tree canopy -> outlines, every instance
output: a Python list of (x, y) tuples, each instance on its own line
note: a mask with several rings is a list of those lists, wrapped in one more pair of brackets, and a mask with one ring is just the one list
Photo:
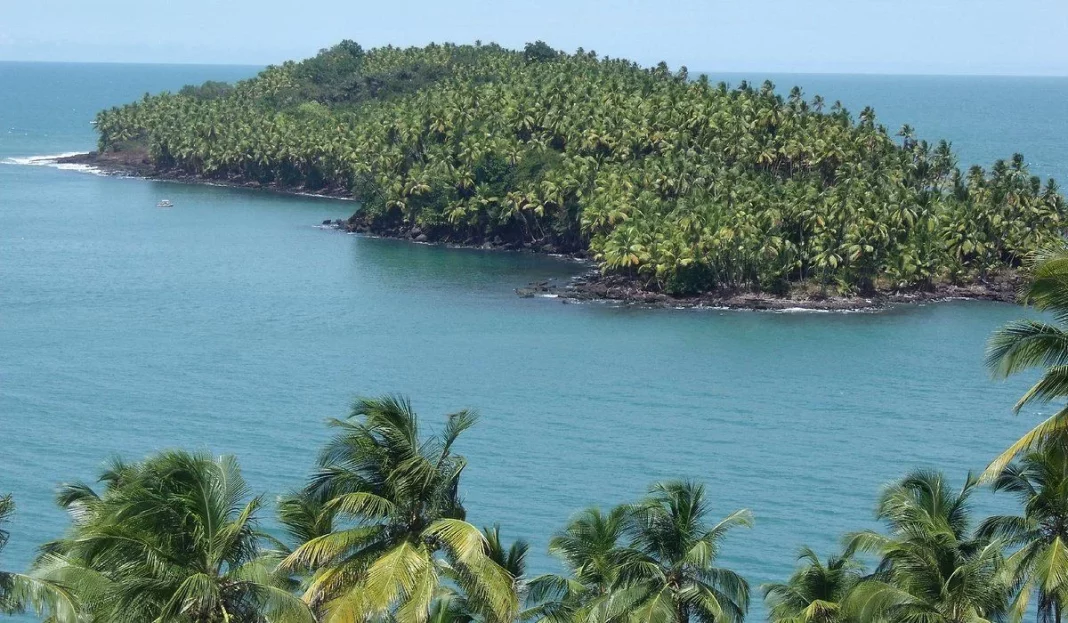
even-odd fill
[(347, 41), (304, 61), (274, 66), (226, 91), (213, 84), (155, 96), (98, 114), (101, 149), (146, 149), (157, 167), (194, 175), (350, 193), (363, 203), (354, 219), (380, 232), (418, 228), (431, 240), (476, 243), (490, 240), (590, 254), (606, 273), (630, 276), (649, 288), (680, 294), (722, 288), (781, 291), (804, 283), (846, 292), (921, 287), (940, 282), (973, 282), (1001, 269), (1016, 267), (1026, 254), (1061, 237), (1066, 205), (1055, 184), (1030, 176), (1022, 156), (962, 171), (947, 141), (929, 144), (906, 125), (895, 139), (867, 107), (855, 117), (838, 103), (827, 108), (823, 97), (806, 98), (798, 87), (784, 97), (770, 84), (713, 85), (704, 75), (693, 81), (684, 67), (673, 73), (664, 62), (652, 68), (590, 52), (562, 53), (539, 41), (518, 52), (484, 44), (372, 49)]

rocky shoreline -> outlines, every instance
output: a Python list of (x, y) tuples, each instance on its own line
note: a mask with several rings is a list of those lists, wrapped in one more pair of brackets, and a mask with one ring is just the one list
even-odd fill
[(605, 276), (595, 270), (564, 283), (549, 281), (536, 282), (515, 291), (522, 297), (555, 297), (565, 301), (580, 302), (597, 301), (637, 307), (685, 309), (736, 309), (774, 311), (797, 310), (826, 311), (872, 311), (902, 304), (913, 304), (954, 300), (978, 300), (1014, 303), (1019, 285), (1019, 275), (1014, 272), (1003, 273), (990, 282), (965, 285), (949, 284), (936, 284), (927, 289), (919, 289), (877, 292), (864, 296), (823, 295), (799, 291), (782, 296), (761, 292), (730, 290), (712, 291), (690, 296), (674, 296), (645, 289), (633, 280), (617, 276)]
[(175, 169), (158, 169), (145, 152), (137, 151), (109, 152), (102, 153), (94, 151), (56, 158), (55, 162), (59, 164), (73, 164), (87, 166), (107, 175), (179, 182), (183, 183), (209, 185), (237, 188), (259, 189), (286, 194), (310, 196), (347, 200), (353, 200), (351, 193), (346, 188), (326, 188), (314, 189), (276, 184), (266, 184), (234, 177), (228, 178), (209, 178)]
[[(605, 276), (594, 270), (563, 283), (548, 281), (531, 283), (515, 290), (520, 297), (555, 297), (567, 302), (599, 301), (623, 305), (653, 308), (714, 308), (718, 309), (844, 311), (875, 310), (895, 305), (956, 300), (979, 300), (1015, 303), (1020, 277), (1013, 271), (1007, 271), (986, 281), (963, 285), (944, 283), (921, 289), (882, 291), (864, 296), (821, 295), (799, 289), (786, 295), (734, 290), (713, 291), (691, 296), (674, 296), (646, 289), (636, 280), (620, 276)], [(157, 169), (145, 152), (92, 152), (57, 158), (56, 163), (91, 166), (104, 174), (191, 183), (266, 190), (283, 193), (352, 200), (351, 192), (343, 188), (308, 189), (229, 178), (206, 178), (181, 171)], [(417, 227), (376, 230), (360, 218), (325, 220), (320, 225), (347, 232), (428, 244), (441, 244), (452, 247), (507, 251), (520, 251), (560, 255), (577, 259), (586, 259), (584, 250), (562, 249), (548, 241), (516, 243), (496, 239), (483, 241), (452, 241), (435, 239)]]

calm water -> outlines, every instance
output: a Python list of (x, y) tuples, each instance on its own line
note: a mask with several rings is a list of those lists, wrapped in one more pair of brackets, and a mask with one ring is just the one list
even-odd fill
[[(548, 536), (583, 506), (632, 500), (655, 480), (687, 476), (708, 483), (717, 516), (743, 506), (755, 511), (757, 527), (730, 538), (723, 562), (743, 572), (754, 585), (787, 576), (801, 543), (827, 551), (844, 531), (868, 527), (878, 487), (915, 466), (940, 466), (956, 479), (984, 464), (1035, 420), (1008, 414), (1024, 384), (990, 382), (980, 364), (984, 341), (992, 329), (1023, 312), (1009, 305), (962, 302), (903, 308), (876, 314), (761, 313), (634, 310), (516, 297), (511, 290), (531, 280), (572, 275), (575, 264), (527, 255), (454, 250), (348, 236), (311, 227), (325, 218), (347, 217), (353, 207), (345, 202), (97, 176), (45, 167), (0, 165), (0, 491), (13, 491), (20, 507), (1, 568), (24, 568), (38, 543), (60, 534), (66, 520), (51, 502), (57, 482), (91, 478), (109, 454), (135, 459), (164, 447), (179, 446), (237, 454), (254, 489), (274, 493), (298, 486), (328, 433), (323, 420), (343, 415), (355, 394), (408, 392), (428, 423), (457, 408), (477, 407), (484, 419), (461, 444), (471, 463), (464, 491), (473, 520), (531, 540), (534, 572), (556, 569), (545, 552)], [(886, 120), (909, 119), (923, 135), (951, 137), (969, 162), (1024, 151), (1038, 172), (1068, 177), (1067, 80), (799, 77), (796, 81), (852, 107), (871, 102)], [(96, 109), (187, 82), (245, 77), (253, 68), (0, 64), (0, 159), (90, 149), (95, 140), (87, 123)], [(153, 207), (164, 196), (176, 203), (171, 211)], [(756, 599), (751, 620), (764, 619)]]

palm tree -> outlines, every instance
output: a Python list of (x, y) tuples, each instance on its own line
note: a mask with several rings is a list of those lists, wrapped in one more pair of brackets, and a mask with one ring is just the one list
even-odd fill
[(528, 599), (531, 606), (527, 618), (554, 623), (588, 620), (595, 608), (609, 597), (619, 578), (619, 570), (628, 552), (621, 545), (627, 527), (628, 507), (618, 506), (605, 513), (596, 508), (587, 509), (572, 519), (564, 530), (552, 537), (549, 544), (549, 552), (561, 560), (569, 572), (568, 576), (549, 574), (536, 577), (530, 581)]
[[(273, 67), (227, 91), (214, 85), (154, 96), (97, 115), (101, 149), (142, 149), (164, 170), (346, 192), (361, 199), (361, 209), (349, 222), (355, 228), (393, 234), (418, 228), (437, 241), (484, 242), (499, 237), (506, 243), (589, 253), (606, 273), (630, 277), (644, 287), (682, 294), (722, 287), (783, 290), (808, 282), (845, 291), (927, 286), (940, 281), (978, 282), (994, 271), (1016, 268), (1021, 257), (1062, 238), (1066, 205), (1055, 184), (1041, 185), (1027, 175), (1023, 157), (962, 174), (947, 142), (933, 151), (906, 126), (899, 146), (867, 107), (856, 122), (838, 101), (823, 115), (824, 100), (817, 96), (809, 107), (798, 88), (783, 99), (769, 82), (759, 89), (744, 83), (736, 90), (680, 80), (663, 66), (651, 72), (622, 59), (598, 59), (588, 53), (564, 54), (534, 43), (525, 53), (494, 46), (445, 45), (406, 49), (387, 47), (352, 54), (353, 45), (342, 44), (304, 61)], [(552, 62), (530, 62), (530, 48), (539, 56)]]
[(1012, 607), (1018, 618), (1023, 616), (1033, 592), (1038, 592), (1037, 610), (1039, 623), (1060, 622), (1064, 607), (1068, 602), (1068, 444), (1061, 440), (1025, 455), (1016, 463), (1011, 464), (993, 481), (994, 490), (1012, 493), (1019, 499), (1023, 511), (1021, 515), (990, 517), (980, 524), (979, 533), (983, 537), (1003, 539), (1008, 545), (1020, 548), (1006, 561), (1021, 589)]
[[(59, 621), (74, 621), (77, 614), (77, 599), (66, 585), (47, 579), (24, 574), (0, 570), (0, 614), (15, 614), (23, 612), (27, 607), (32, 607), (39, 615), (49, 611), (54, 615), (49, 619)], [(8, 522), (15, 511), (15, 503), (10, 495), (0, 496), (0, 553), (8, 541), (10, 534), (3, 526)]]
[(900, 621), (922, 621), (930, 623), (974, 623), (996, 619), (1005, 612), (1012, 586), (1005, 572), (1001, 543), (972, 533), (969, 500), (978, 481), (969, 475), (962, 489), (952, 492), (940, 473), (920, 470), (910, 474), (883, 491), (876, 516), (887, 524), (888, 535), (870, 531), (850, 535), (848, 548), (880, 555), (879, 567), (853, 589), (845, 601), (844, 612), (864, 622), (888, 623)]
[[(1021, 294), (1020, 301), (1053, 316), (1053, 322), (1037, 320), (1019, 320), (1011, 322), (995, 332), (988, 345), (986, 362), (995, 376), (1006, 377), (1035, 368), (1043, 368), (1043, 375), (1021, 398), (1013, 408), (1016, 413), (1029, 404), (1068, 398), (1068, 249), (1061, 247), (1043, 251), (1035, 255), (1031, 264), (1031, 279)], [(984, 473), (984, 479), (994, 479), (1020, 452), (1038, 447), (1043, 441), (1068, 430), (1068, 406), (1059, 410), (1019, 439), (993, 461)]]
[[(10, 613), (21, 610), (22, 605), (14, 596), (17, 575), (9, 572), (0, 571), (0, 612)], [(15, 510), (15, 505), (10, 495), (0, 496), (0, 553), (7, 543), (10, 533), (2, 527), (9, 521)]]
[(616, 582), (609, 597), (596, 607), (595, 618), (612, 619), (625, 613), (630, 620), (669, 623), (687, 623), (692, 620), (732, 623), (743, 620), (749, 604), (749, 584), (734, 571), (715, 565), (723, 539), (732, 527), (753, 525), (749, 510), (738, 510), (712, 526), (707, 523), (708, 509), (703, 486), (692, 482), (675, 481), (653, 485), (648, 498), (629, 509), (628, 531), (632, 541), (620, 565)]
[(262, 540), (255, 517), (261, 503), (250, 495), (233, 457), (215, 457), (170, 450), (136, 464), (113, 463), (100, 477), (106, 488), (99, 493), (83, 483), (63, 486), (58, 500), (71, 516), (72, 526), (65, 537), (46, 546), (35, 567), (34, 576), (63, 587), (76, 597), (75, 613), (52, 601), (51, 619), (57, 621), (94, 620), (216, 623), (311, 622), (311, 611), (273, 574), (269, 564), (260, 558)]
[(450, 414), (442, 433), (422, 439), (417, 417), (408, 400), (397, 396), (358, 399), (348, 420), (330, 422), (339, 432), (321, 452), (319, 467), (307, 487), (307, 494), (320, 500), (325, 508), (336, 513), (331, 531), (302, 542), (282, 563), (286, 571), (312, 573), (303, 598), (328, 621), (366, 620), (389, 616), (399, 622), (427, 621), (444, 577), (464, 577), (467, 595), (480, 603), (493, 620), (510, 620), (519, 609), (514, 577), (491, 557), (487, 537), (467, 521), (459, 495), (459, 481), (467, 460), (453, 452), (453, 444), (477, 419), (470, 410)]
[(330, 534), (334, 529), (337, 513), (333, 508), (328, 508), (322, 500), (304, 490), (282, 496), (277, 500), (277, 515), (287, 538), (281, 539), (268, 536), (268, 540), (273, 547), (264, 553), (263, 559), (273, 561), (279, 578), (285, 576), (285, 585), (291, 592), (302, 593), (306, 590), (312, 574), (301, 572), (292, 572), (281, 564), (300, 545), (314, 539)]
[(853, 557), (848, 549), (843, 555), (830, 556), (825, 564), (812, 549), (806, 547), (801, 549), (798, 559), (804, 562), (785, 583), (769, 584), (762, 587), (769, 612), (769, 620), (773, 623), (840, 623), (846, 620), (842, 612), (842, 604), (862, 577), (862, 567)]
[[(430, 620), (434, 623), (512, 623), (512, 620), (504, 620), (497, 618), (492, 604), (487, 601), (479, 587), (479, 579), (471, 575), (470, 571), (462, 568), (452, 569), (446, 567), (443, 575), (448, 579), (448, 584), (443, 587), (431, 607)], [(506, 547), (501, 540), (499, 525), (481, 530), (487, 542), (489, 558), (513, 578), (515, 592), (522, 600), (527, 591), (524, 579), (526, 572), (526, 558), (529, 547), (525, 541), (519, 540)], [(518, 613), (514, 619), (521, 620), (532, 618), (533, 610)]]

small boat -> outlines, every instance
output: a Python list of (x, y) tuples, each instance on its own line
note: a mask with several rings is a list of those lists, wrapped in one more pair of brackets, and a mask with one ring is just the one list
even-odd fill
[(159, 208), (169, 208), (173, 207), (173, 203), (169, 200), (165, 199), (158, 201), (157, 206)]

